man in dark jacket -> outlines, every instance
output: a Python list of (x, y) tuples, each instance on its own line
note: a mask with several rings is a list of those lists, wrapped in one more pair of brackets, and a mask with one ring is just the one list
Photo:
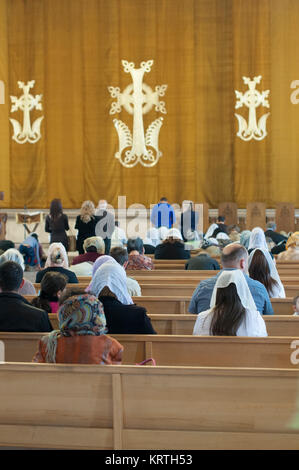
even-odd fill
[(206, 250), (211, 246), (207, 242), (202, 245), (202, 246), (198, 255), (193, 257), (186, 263), (185, 268), (187, 270), (220, 270), (220, 266), (217, 260), (213, 259)]
[(48, 332), (52, 331), (52, 327), (46, 312), (32, 306), (25, 298), (18, 294), (18, 290), (22, 282), (23, 276), (23, 270), (19, 264), (11, 261), (7, 261), (0, 266), (0, 331), (23, 332)]

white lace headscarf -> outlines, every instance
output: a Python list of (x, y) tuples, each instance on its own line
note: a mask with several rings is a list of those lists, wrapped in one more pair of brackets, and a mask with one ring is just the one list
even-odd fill
[(260, 227), (255, 227), (252, 231), (250, 236), (248, 250), (254, 249), (256, 248), (260, 248), (264, 250), (269, 251), (268, 248), (264, 232)]
[(214, 232), (218, 227), (219, 226), (215, 223), (211, 224), (204, 236), (205, 240), (206, 239), (211, 238)]
[(146, 243), (146, 241), (145, 240), (149, 240), (151, 245), (155, 247), (159, 244), (161, 239), (160, 238), (159, 231), (158, 229), (153, 227), (154, 228), (149, 229), (147, 233), (146, 239), (145, 238), (144, 243)]
[(254, 254), (257, 250), (260, 250), (264, 255), (268, 263), (269, 268), (270, 272), (270, 276), (278, 283), (279, 287), (279, 297), (286, 297), (284, 288), (277, 270), (275, 262), (272, 258), (267, 248), (267, 250), (266, 250), (262, 248), (255, 248), (250, 254), (248, 261), (248, 268), (249, 268), (253, 258)]
[(256, 311), (257, 309), (253, 298), (244, 275), (242, 271), (238, 269), (231, 270), (226, 270), (222, 271), (218, 277), (215, 285), (213, 291), (210, 303), (210, 307), (214, 308), (216, 304), (217, 289), (228, 287), (231, 283), (235, 284), (238, 295), (242, 304), (245, 309), (252, 310)]
[(67, 269), (69, 266), (67, 253), (65, 248), (63, 244), (61, 243), (55, 243), (57, 242), (50, 244), (49, 248), (48, 253), (47, 259), (45, 264), (45, 268), (52, 267), (62, 267)]
[(117, 299), (123, 304), (128, 305), (133, 304), (133, 300), (129, 294), (127, 287), (126, 273), (122, 266), (117, 263), (107, 261), (98, 268), (93, 276), (91, 283), (88, 289), (88, 291), (98, 297), (100, 293), (104, 287), (108, 287), (111, 292), (115, 294)]
[(24, 259), (22, 255), (17, 249), (11, 248), (7, 250), (1, 255), (1, 259), (3, 262), (7, 261), (11, 261), (15, 262), (21, 266), (24, 272), (25, 268), (25, 266)]
[(183, 240), (181, 233), (177, 228), (172, 228), (170, 229), (169, 229), (167, 234), (167, 238), (172, 237), (178, 239)]

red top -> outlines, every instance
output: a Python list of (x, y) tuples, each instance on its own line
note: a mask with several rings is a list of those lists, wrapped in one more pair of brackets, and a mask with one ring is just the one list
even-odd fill
[(99, 256), (101, 256), (103, 255), (95, 252), (88, 252), (83, 254), (82, 254), (75, 257), (74, 258), (72, 262), (72, 266), (73, 265), (79, 264), (85, 262), (90, 262), (94, 263)]
[[(76, 335), (68, 337), (63, 336), (58, 338), (57, 342), (56, 359), (56, 363), (85, 364), (121, 364), (123, 351), (123, 346), (115, 339), (109, 336), (103, 335), (99, 336), (87, 335)], [(39, 344), (39, 348), (31, 362), (46, 363), (46, 348), (44, 343), (40, 339)]]

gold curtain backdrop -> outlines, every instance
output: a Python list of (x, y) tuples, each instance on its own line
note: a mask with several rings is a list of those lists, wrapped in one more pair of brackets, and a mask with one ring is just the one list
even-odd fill
[[(52, 198), (60, 197), (65, 208), (78, 208), (84, 200), (105, 198), (116, 207), (119, 194), (127, 196), (127, 205), (137, 202), (148, 206), (165, 194), (171, 202), (181, 203), (185, 198), (208, 203), (214, 208), (222, 201), (235, 201), (240, 208), (252, 201), (265, 202), (269, 208), (279, 201), (289, 201), (299, 207), (299, 186), (297, 180), (299, 165), (299, 106), (291, 103), (291, 82), (299, 79), (299, 0), (0, 0), (0, 78), (5, 84), (5, 104), (0, 105), (1, 168), (0, 189), (5, 191), (5, 206), (47, 208)], [(132, 116), (123, 111), (118, 115), (108, 115), (112, 100), (107, 87), (118, 86), (123, 90), (131, 81), (131, 76), (123, 71), (121, 59), (135, 62), (136, 67), (144, 60), (154, 59), (152, 71), (144, 75), (144, 82), (153, 88), (159, 84), (168, 84), (165, 100), (167, 110), (160, 133), (159, 146), (163, 155), (154, 168), (144, 168), (139, 164), (131, 169), (123, 168), (114, 156), (118, 148), (118, 138), (112, 118), (120, 118), (132, 128)], [(244, 142), (236, 136), (238, 125), (235, 115), (235, 90), (247, 91), (242, 76), (254, 77), (262, 74), (262, 81), (257, 87), (259, 91), (270, 89), (270, 109), (258, 107), (257, 118), (270, 110), (267, 126), (268, 135), (264, 140)], [(31, 121), (44, 114), (41, 126), (42, 139), (35, 144), (18, 144), (12, 140), (12, 128), (9, 117), (22, 121), (22, 112), (10, 113), (10, 95), (21, 96), (17, 81), (36, 80), (31, 94), (42, 94), (43, 111), (32, 111)], [(161, 115), (153, 110), (144, 116), (145, 126)], [(248, 109), (243, 107), (238, 112), (248, 119)]]

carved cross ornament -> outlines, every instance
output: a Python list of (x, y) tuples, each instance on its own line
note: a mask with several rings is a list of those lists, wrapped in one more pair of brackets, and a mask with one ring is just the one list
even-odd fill
[(159, 101), (159, 97), (164, 96), (168, 85), (156, 86), (154, 91), (147, 85), (143, 81), (144, 74), (150, 72), (154, 61), (150, 60), (140, 64), (140, 68), (136, 69), (134, 63), (123, 60), (122, 63), (125, 73), (130, 73), (132, 80), (132, 84), (128, 85), (122, 93), (119, 87), (108, 87), (111, 97), (117, 100), (111, 104), (110, 113), (112, 115), (121, 112), (123, 107), (129, 114), (133, 115), (133, 134), (125, 123), (118, 119), (114, 119), (113, 122), (118, 134), (119, 142), (119, 148), (115, 156), (124, 167), (130, 168), (135, 166), (138, 162), (147, 167), (152, 167), (156, 165), (162, 154), (158, 145), (159, 132), (163, 122), (163, 117), (160, 117), (151, 122), (144, 134), (144, 130), (143, 115), (149, 112), (154, 106), (156, 111), (166, 115), (165, 105), (164, 101)]

